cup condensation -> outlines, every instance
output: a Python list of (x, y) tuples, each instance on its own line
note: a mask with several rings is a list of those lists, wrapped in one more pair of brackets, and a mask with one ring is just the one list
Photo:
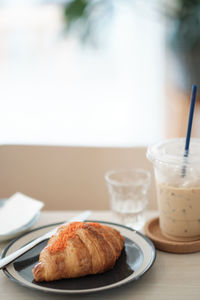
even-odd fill
[(154, 166), (159, 214), (160, 227), (163, 234), (170, 239), (178, 241), (191, 241), (200, 239), (200, 139), (191, 138), (188, 157), (184, 157), (185, 138), (178, 138), (164, 141), (149, 147), (147, 151), (147, 156)]

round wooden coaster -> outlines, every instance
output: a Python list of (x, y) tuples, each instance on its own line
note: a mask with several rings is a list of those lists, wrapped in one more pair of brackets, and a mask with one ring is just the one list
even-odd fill
[(159, 218), (157, 217), (150, 220), (145, 224), (144, 231), (147, 236), (151, 239), (157, 249), (167, 252), (176, 253), (192, 253), (200, 251), (200, 240), (183, 242), (179, 241), (173, 241), (164, 236), (161, 231), (159, 224)]

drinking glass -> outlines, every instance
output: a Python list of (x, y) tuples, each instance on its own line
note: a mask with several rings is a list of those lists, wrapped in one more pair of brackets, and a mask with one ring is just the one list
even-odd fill
[(113, 170), (109, 171), (105, 174), (105, 178), (107, 185), (110, 197), (110, 205), (111, 209), (115, 215), (117, 221), (136, 230), (140, 230), (143, 228), (145, 221), (145, 213), (148, 203), (148, 198), (147, 196), (150, 183), (150, 172), (143, 169), (121, 169), (117, 170)]

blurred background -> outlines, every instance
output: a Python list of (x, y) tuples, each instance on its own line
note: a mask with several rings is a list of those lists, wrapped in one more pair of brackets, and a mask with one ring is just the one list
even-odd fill
[[(190, 94), (193, 82), (198, 84), (200, 68), (200, 1), (196, 0), (148, 0), (15, 0), (0, 0), (0, 144), (38, 144), (100, 146), (131, 146), (146, 145), (167, 137), (185, 136), (186, 128)], [(197, 106), (194, 120), (193, 135), (199, 136), (199, 107)]]

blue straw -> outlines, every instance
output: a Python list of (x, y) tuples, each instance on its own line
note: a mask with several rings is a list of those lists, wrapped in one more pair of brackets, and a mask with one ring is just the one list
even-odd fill
[[(184, 157), (187, 158), (189, 154), (189, 150), (191, 134), (192, 126), (194, 111), (195, 104), (197, 92), (197, 86), (195, 83), (192, 88), (192, 93), (191, 98), (190, 109), (188, 123), (186, 139), (184, 153)], [(186, 165), (184, 164), (182, 171), (182, 176), (185, 176), (186, 169)]]

